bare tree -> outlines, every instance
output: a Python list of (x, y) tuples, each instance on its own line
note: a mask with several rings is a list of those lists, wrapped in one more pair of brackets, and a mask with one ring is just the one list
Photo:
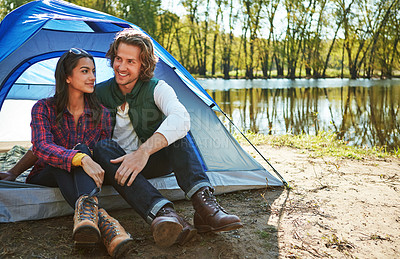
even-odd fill
[(244, 15), (246, 16), (247, 26), (249, 34), (249, 59), (246, 65), (246, 77), (250, 79), (254, 79), (254, 69), (255, 65), (254, 63), (255, 57), (254, 59), (255, 49), (256, 39), (257, 39), (263, 13), (262, 12), (264, 6), (266, 6), (267, 0), (242, 0), (244, 11)]

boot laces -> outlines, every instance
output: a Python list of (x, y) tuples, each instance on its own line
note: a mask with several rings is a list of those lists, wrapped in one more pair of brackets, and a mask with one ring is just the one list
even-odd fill
[(81, 220), (88, 220), (93, 221), (96, 217), (96, 213), (94, 207), (98, 206), (97, 202), (93, 198), (100, 192), (100, 188), (96, 188), (87, 196), (83, 196), (83, 197), (80, 202), (81, 202), (81, 206), (79, 207), (78, 214), (78, 219)]
[(208, 205), (213, 208), (215, 209), (213, 216), (221, 210), (222, 212), (227, 213), (223, 207), (217, 202), (216, 198), (211, 190), (207, 188), (208, 189), (203, 190), (202, 195), (203, 201), (204, 201), (206, 205)]
[(101, 212), (99, 213), (100, 225), (101, 231), (108, 245), (110, 244), (114, 237), (120, 234), (120, 231), (118, 225), (108, 217), (105, 213)]
[(169, 214), (174, 211), (172, 208), (166, 207), (162, 207), (157, 214), (157, 217), (161, 216), (165, 216)]

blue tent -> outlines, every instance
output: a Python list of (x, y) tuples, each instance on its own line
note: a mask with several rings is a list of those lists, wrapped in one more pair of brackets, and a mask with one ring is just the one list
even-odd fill
[[(101, 81), (112, 77), (112, 71), (107, 65), (105, 54), (116, 33), (124, 28), (132, 27), (141, 30), (135, 25), (110, 15), (57, 0), (42, 0), (28, 3), (8, 14), (0, 23), (0, 110), (6, 100), (35, 100), (53, 95), (54, 86), (54, 68), (58, 57), (73, 46), (87, 50), (96, 57), (96, 69)], [(281, 186), (282, 182), (272, 175), (241, 148), (219, 120), (216, 114), (221, 109), (185, 68), (160, 45), (154, 40), (156, 54), (159, 58), (155, 73), (156, 77), (165, 81), (173, 87), (181, 101), (190, 113), (192, 126), (189, 137), (204, 168), (218, 193), (269, 186)], [(63, 199), (57, 188), (52, 188), (0, 181), (0, 222), (45, 218), (73, 213)], [(173, 176), (151, 179), (153, 184), (165, 195), (172, 200), (184, 198)], [(106, 186), (102, 192), (104, 206), (110, 208), (127, 206), (111, 187)]]

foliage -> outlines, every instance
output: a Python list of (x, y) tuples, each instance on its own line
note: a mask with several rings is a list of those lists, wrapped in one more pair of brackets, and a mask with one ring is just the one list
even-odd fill
[(131, 22), (140, 26), (144, 30), (151, 35), (155, 35), (157, 31), (157, 19), (158, 11), (161, 5), (161, 0), (120, 0), (116, 2), (116, 12), (117, 16), (127, 21)]
[[(285, 77), (294, 79), (298, 77), (317, 78), (332, 77), (371, 78), (375, 77), (388, 78), (399, 75), (400, 35), (400, 0), (309, 0), (305, 1), (295, 0), (186, 0), (178, 2), (185, 10), (184, 14), (162, 9), (160, 0), (70, 0), (70, 2), (111, 14), (136, 24), (146, 31), (183, 64), (191, 73), (206, 77), (218, 75), (224, 78), (238, 77), (255, 78)], [(0, 4), (0, 18), (21, 5), (29, 0), (2, 0)]]
[(0, 18), (2, 19), (10, 12), (20, 6), (31, 1), (27, 0), (2, 0), (0, 3)]

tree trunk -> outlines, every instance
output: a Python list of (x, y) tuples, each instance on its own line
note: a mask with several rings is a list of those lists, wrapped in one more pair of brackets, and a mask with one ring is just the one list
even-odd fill
[(207, 66), (207, 37), (208, 33), (209, 15), (209, 4), (210, 0), (207, 0), (206, 10), (205, 15), (205, 19), (204, 23), (205, 23), (204, 27), (203, 36), (203, 42), (202, 46), (203, 50), (203, 59), (199, 70), (199, 74), (203, 76), (207, 75), (206, 74)]

